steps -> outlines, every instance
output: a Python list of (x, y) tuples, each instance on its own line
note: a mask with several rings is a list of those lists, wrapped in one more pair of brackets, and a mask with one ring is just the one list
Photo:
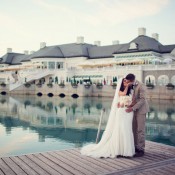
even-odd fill
[(20, 80), (13, 84), (10, 84), (9, 89), (9, 91), (12, 91), (19, 87), (24, 85), (25, 83), (40, 79), (41, 78), (45, 77), (49, 75), (52, 75), (53, 73), (53, 71), (49, 71), (49, 70), (47, 71), (42, 72), (44, 71), (42, 71), (35, 73), (29, 75), (23, 78), (22, 81)]

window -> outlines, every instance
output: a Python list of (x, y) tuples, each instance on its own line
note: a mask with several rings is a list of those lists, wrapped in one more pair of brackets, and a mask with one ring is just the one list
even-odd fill
[(169, 83), (169, 77), (166, 75), (160, 75), (158, 78), (158, 83), (160, 86), (165, 85)]
[(63, 62), (57, 62), (56, 64), (56, 68), (59, 69), (63, 69)]
[(42, 68), (46, 69), (47, 67), (47, 62), (42, 62), (42, 66), (43, 64)]
[(137, 49), (138, 47), (138, 45), (136, 43), (132, 42), (131, 44), (130, 42), (130, 46), (129, 49)]
[(49, 69), (55, 69), (55, 62), (49, 62), (48, 65)]

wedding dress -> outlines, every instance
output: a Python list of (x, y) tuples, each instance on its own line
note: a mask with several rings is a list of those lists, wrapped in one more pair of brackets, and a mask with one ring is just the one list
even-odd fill
[(128, 98), (132, 98), (133, 97), (125, 96), (120, 96), (119, 98), (119, 92), (122, 81), (122, 79), (119, 79), (116, 90), (114, 98), (112, 104), (106, 128), (99, 143), (97, 144), (91, 144), (84, 146), (81, 150), (81, 154), (83, 155), (90, 156), (95, 158), (99, 158), (102, 157), (106, 158), (111, 157), (109, 158), (114, 158), (119, 155), (123, 156), (132, 157), (135, 153), (134, 141), (132, 128), (133, 112), (128, 113), (125, 111), (127, 107), (117, 107), (118, 102), (123, 103), (124, 105), (128, 102)]

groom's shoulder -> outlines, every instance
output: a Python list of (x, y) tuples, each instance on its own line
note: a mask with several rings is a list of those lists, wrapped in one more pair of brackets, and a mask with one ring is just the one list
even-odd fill
[(145, 84), (144, 83), (137, 80), (136, 81), (136, 82), (139, 88), (140, 87), (145, 87)]

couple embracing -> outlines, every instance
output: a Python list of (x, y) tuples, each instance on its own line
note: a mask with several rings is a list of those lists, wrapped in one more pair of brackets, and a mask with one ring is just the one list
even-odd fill
[(81, 154), (97, 158), (113, 158), (122, 156), (127, 157), (140, 157), (144, 155), (145, 143), (145, 128), (146, 114), (149, 110), (148, 103), (146, 99), (146, 93), (145, 86), (140, 82), (136, 80), (134, 74), (129, 74), (124, 78), (119, 79), (116, 90), (113, 100), (107, 124), (105, 130), (99, 143), (97, 144), (92, 144), (85, 146), (81, 149)]

